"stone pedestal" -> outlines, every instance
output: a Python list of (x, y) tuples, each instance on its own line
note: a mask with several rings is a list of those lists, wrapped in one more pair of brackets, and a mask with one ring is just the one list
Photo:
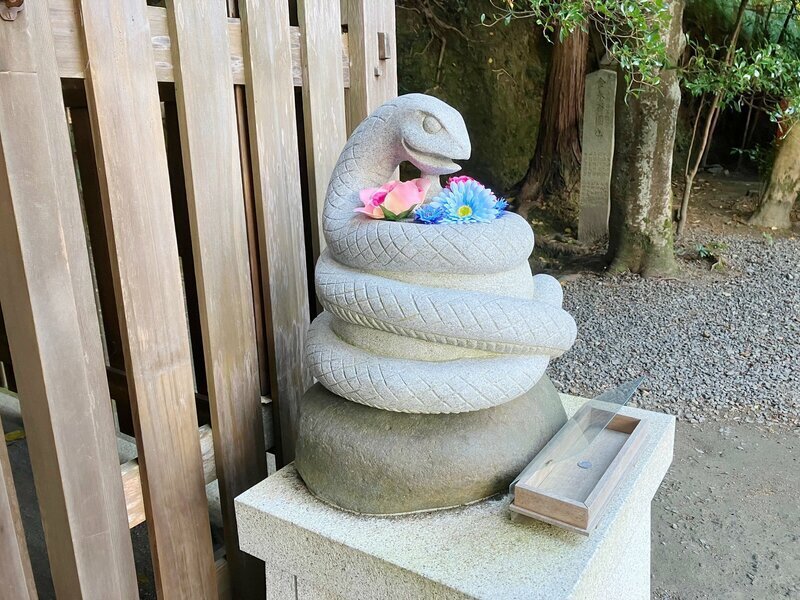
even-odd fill
[(336, 396), (317, 383), (302, 398), (294, 466), (311, 493), (329, 504), (357, 513), (388, 515), (457, 506), (484, 499), (506, 490), (511, 482), (565, 423), (566, 415), (557, 391), (546, 375), (533, 388), (512, 401), (487, 409), (455, 414), (428, 414), (400, 413), (372, 408)]
[[(519, 599), (606, 598), (648, 599), (650, 587), (650, 503), (673, 458), (674, 417), (624, 407), (621, 413), (648, 420), (649, 433), (638, 460), (620, 484), (600, 522), (589, 538), (532, 520), (510, 516), (508, 496), (498, 497), (461, 508), (395, 517), (361, 516), (331, 507), (310, 495), (291, 464), (236, 498), (236, 508), (241, 548), (266, 562), (268, 599), (359, 599), (464, 598)], [(581, 405), (582, 399), (563, 396), (566, 412), (571, 415)]]

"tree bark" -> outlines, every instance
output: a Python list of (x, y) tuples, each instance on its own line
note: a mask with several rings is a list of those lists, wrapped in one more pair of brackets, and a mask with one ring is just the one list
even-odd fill
[[(615, 148), (611, 187), (611, 207), (609, 253), (611, 272), (633, 272), (648, 276), (667, 276), (677, 271), (673, 243), (671, 171), (678, 111), (681, 97), (676, 70), (670, 69), (661, 73), (662, 80), (658, 88), (645, 89), (636, 97), (626, 97), (624, 86), (619, 86), (616, 102)], [(670, 0), (670, 29), (664, 33), (671, 62), (676, 65), (685, 44), (681, 26), (684, 0)]]
[[(534, 203), (544, 200), (550, 205), (552, 214), (565, 223), (573, 226), (577, 223), (580, 176), (581, 146), (581, 127), (583, 112), (584, 91), (589, 37), (587, 32), (576, 30), (563, 42), (555, 42), (543, 97), (536, 147), (526, 175), (519, 184), (518, 211), (525, 217)], [(553, 35), (558, 36), (558, 30)]]
[(749, 220), (749, 224), (764, 227), (786, 229), (791, 227), (790, 213), (800, 190), (800, 129), (799, 125), (794, 125), (782, 140), (773, 166), (768, 185), (755, 212)]

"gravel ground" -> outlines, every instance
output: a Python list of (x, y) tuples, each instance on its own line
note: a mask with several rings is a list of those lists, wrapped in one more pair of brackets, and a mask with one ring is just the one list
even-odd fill
[[(728, 247), (722, 251), (726, 268), (721, 272), (711, 272), (707, 261), (684, 261), (686, 276), (672, 280), (643, 279), (636, 276), (573, 275), (564, 279), (565, 307), (574, 317), (578, 326), (578, 338), (572, 350), (552, 363), (550, 374), (557, 387), (563, 392), (592, 396), (643, 373), (647, 378), (631, 404), (677, 415), (679, 419), (694, 423), (720, 419), (749, 423), (778, 423), (800, 428), (800, 241), (796, 238), (775, 239), (739, 237), (721, 237), (713, 240)], [(687, 253), (696, 255), (695, 244), (708, 241), (687, 239)]]

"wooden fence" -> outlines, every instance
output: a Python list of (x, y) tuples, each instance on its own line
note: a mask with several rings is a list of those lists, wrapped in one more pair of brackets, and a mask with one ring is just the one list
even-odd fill
[[(232, 499), (267, 475), (265, 451), (271, 445), (279, 465), (291, 461), (298, 401), (310, 378), (302, 362), (303, 339), (314, 307), (309, 298), (310, 267), (321, 248), (319, 217), (329, 176), (349, 130), (380, 103), (396, 94), (393, 0), (167, 0), (166, 7), (148, 6), (144, 0), (27, 0), (13, 21), (0, 21), (0, 309), (0, 383), (18, 391), (56, 593), (59, 598), (131, 598), (139, 596), (129, 528), (146, 519), (158, 594), (162, 598), (264, 597), (264, 565), (239, 551)], [(0, 597), (36, 598), (4, 444), (0, 456)], [(205, 483), (219, 481), (224, 527), (224, 560), (212, 546)], [(139, 459), (119, 466), (112, 397), (121, 431), (135, 434)]]

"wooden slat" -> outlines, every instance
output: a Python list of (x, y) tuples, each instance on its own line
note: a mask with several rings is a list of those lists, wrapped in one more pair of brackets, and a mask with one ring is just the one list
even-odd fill
[(234, 596), (238, 598), (264, 598), (264, 563), (239, 550), (234, 498), (266, 477), (266, 460), (261, 415), (261, 404), (244, 201), (241, 173), (235, 99), (230, 69), (220, 57), (228, 56), (227, 7), (222, 1), (199, 3), (194, 0), (167, 0), (167, 12), (171, 34), (182, 151), (196, 274), (214, 440), (215, 453), (225, 534), (225, 545)]
[(229, 565), (225, 558), (216, 559), (215, 565), (218, 588), (217, 600), (232, 600), (233, 598), (231, 576)]
[(254, 187), (252, 173), (252, 160), (247, 119), (246, 96), (244, 86), (235, 86), (238, 131), (239, 137), (239, 152), (242, 175), (249, 254), (249, 261), (252, 290), (252, 299), (256, 336), (261, 394), (265, 396), (270, 395), (267, 352), (264, 318), (263, 291), (260, 268), (260, 260)]
[[(132, 528), (146, 521), (146, 517), (140, 469), (138, 459), (133, 459), (121, 465), (120, 470), (123, 486), (127, 511), (128, 526)], [(217, 478), (214, 460), (213, 436), (210, 425), (203, 425), (198, 431), (203, 467), (205, 484), (211, 483)]]
[(345, 110), (342, 73), (337, 67), (337, 47), (341, 24), (339, 0), (299, 0), (298, 5), (303, 61), (303, 108), (312, 235), (315, 260), (326, 246), (322, 233), (321, 217), (330, 176), (346, 141)]
[[(5, 441), (0, 441), (0, 581), (2, 581), (2, 597), (20, 600), (35, 600), (37, 595), (15, 489), (7, 447)], [(4, 433), (1, 419), (0, 418), (0, 434)]]
[(350, 67), (350, 84), (347, 96), (347, 128), (348, 134), (377, 107), (397, 95), (397, 65), (395, 57), (385, 60), (379, 59), (379, 33), (384, 33), (389, 47), (396, 48), (395, 31), (395, 9), (393, 0), (342, 0), (343, 12), (347, 19)]
[[(133, 459), (120, 466), (128, 518), (128, 523), (131, 528), (146, 521), (140, 471), (138, 459)], [(204, 425), (199, 428), (198, 433), (200, 443), (205, 483), (209, 484), (217, 479), (217, 473), (215, 461), (214, 439), (210, 425)], [(271, 407), (271, 399), (262, 397), (260, 402), (263, 416), (265, 435), (265, 445), (272, 440)]]
[(111, 249), (116, 296), (121, 300), (120, 318), (139, 455), (157, 593), (164, 598), (209, 598), (217, 591), (194, 401), (194, 386), (172, 210), (160, 106), (145, 3), (131, 1), (102, 3), (80, 0), (81, 33), (87, 52), (87, 95)]
[[(79, 14), (70, 0), (49, 0), (50, 11), (54, 34), (60, 75), (64, 78), (84, 78), (86, 70), (85, 54), (80, 39), (80, 19)], [(171, 42), (165, 8), (148, 6), (147, 13), (151, 30), (153, 53), (158, 81), (163, 82), (174, 82), (174, 72), (171, 51)], [(242, 43), (242, 27), (239, 19), (231, 18), (228, 21), (230, 68), (234, 84), (241, 84), (245, 83)], [(302, 63), (300, 45), (300, 32), (298, 27), (291, 27), (289, 42), (292, 54), (292, 69), (293, 85), (302, 86)], [(343, 77), (343, 85), (349, 86), (349, 64), (347, 34), (341, 34), (341, 65)]]
[[(50, 165), (51, 159), (38, 78), (35, 73), (1, 72), (0, 81), (0, 280), (15, 284), (0, 286), (0, 297), (6, 317), (10, 343), (15, 362), (36, 483), (50, 555), (60, 558), (51, 566), (55, 591), (62, 597), (100, 597), (99, 589), (120, 597), (131, 597), (135, 586), (130, 540), (117, 535), (114, 492), (121, 492), (117, 479), (116, 491), (103, 488), (102, 479), (114, 457), (97, 430), (103, 426), (112, 431), (110, 403), (106, 397), (106, 419), (95, 414), (104, 408), (92, 405), (95, 392), (90, 389), (69, 268), (56, 201), (58, 192)], [(10, 48), (0, 44), (4, 54)]]
[(303, 359), (303, 346), (309, 323), (309, 310), (298, 150), (291, 62), (288, 7), (286, 3), (269, 0), (240, 1), (243, 37), (247, 98), (250, 129), (252, 160), (261, 252), (262, 280), (265, 286), (265, 314), (273, 405), (277, 405), (283, 464), (293, 459), (299, 398), (312, 381)]
[(10, 107), (0, 110), (4, 124), (0, 139), (11, 152), (6, 158), (9, 168), (0, 202), (5, 215), (0, 221), (3, 268), (0, 279), (19, 284), (0, 287), (5, 320), (15, 361), (35, 480), (49, 553), (60, 558), (50, 565), (55, 588), (62, 597), (136, 597), (137, 586), (117, 462), (113, 420), (104, 370), (103, 356), (70, 141), (61, 94), (54, 47), (46, 4), (30, 3), (16, 21), (0, 26), (0, 71), (38, 72), (38, 76), (6, 73), (0, 91)]
[[(239, 141), (239, 151), (243, 188), (248, 241), (250, 270), (252, 286), (254, 319), (256, 331), (256, 343), (258, 356), (259, 378), (262, 396), (270, 395), (269, 371), (264, 320), (263, 289), (261, 278), (259, 247), (254, 186), (252, 172), (252, 158), (250, 150), (250, 139), (247, 118), (246, 93), (243, 85), (235, 85), (235, 95)], [(238, 0), (227, 0), (228, 16), (236, 19), (240, 17)], [(349, 69), (349, 61), (344, 59), (345, 67)], [(293, 62), (296, 56), (293, 49)]]

